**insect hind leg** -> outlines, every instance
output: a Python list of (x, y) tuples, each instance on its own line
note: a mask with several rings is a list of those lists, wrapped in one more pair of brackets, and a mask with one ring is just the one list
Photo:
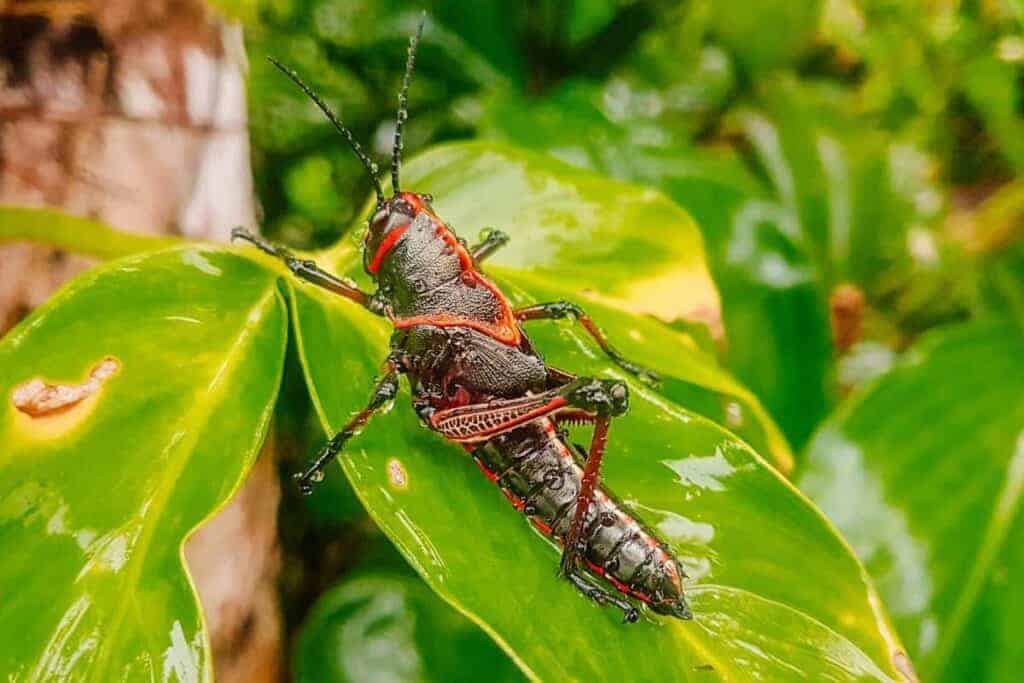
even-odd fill
[(606, 590), (592, 584), (577, 570), (564, 575), (580, 592), (600, 605), (612, 604), (623, 612), (623, 623), (635, 623), (639, 617), (639, 611), (626, 600)]

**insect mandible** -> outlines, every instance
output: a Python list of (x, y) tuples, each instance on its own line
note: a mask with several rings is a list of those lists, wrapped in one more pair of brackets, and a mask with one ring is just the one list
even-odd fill
[[(323, 468), (341, 453), (347, 441), (397, 395), (401, 374), (409, 378), (415, 411), (426, 426), (468, 450), (482, 471), (532, 524), (562, 547), (559, 574), (592, 600), (621, 608), (624, 622), (635, 622), (640, 614), (629, 598), (647, 605), (656, 612), (684, 619), (692, 618), (682, 588), (683, 571), (667, 547), (618, 504), (600, 484), (600, 470), (612, 420), (628, 412), (628, 385), (618, 380), (580, 377), (546, 365), (522, 327), (529, 321), (571, 318), (581, 325), (608, 357), (626, 371), (652, 382), (658, 377), (620, 355), (589, 316), (573, 302), (559, 301), (514, 308), (499, 288), (482, 274), (479, 265), (509, 240), (503, 232), (491, 230), (479, 244), (468, 248), (434, 212), (430, 195), (401, 190), (402, 133), (407, 114), (407, 97), (423, 21), (409, 43), (394, 135), (391, 165), (393, 196), (386, 198), (376, 167), (331, 109), (290, 69), (271, 58), (272, 63), (304, 91), (344, 137), (371, 177), (377, 198), (363, 245), (363, 265), (378, 287), (370, 294), (244, 229), (235, 229), (232, 238), (244, 240), (284, 262), (296, 278), (330, 291), (390, 320), (394, 328), (390, 352), (368, 405), (326, 443), (309, 466), (295, 477), (305, 494), (323, 477)], [(593, 424), (590, 451), (571, 449), (559, 424)]]

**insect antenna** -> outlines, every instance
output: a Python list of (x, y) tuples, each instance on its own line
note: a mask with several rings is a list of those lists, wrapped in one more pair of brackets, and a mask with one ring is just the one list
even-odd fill
[(391, 170), (393, 190), (397, 194), (400, 190), (399, 177), (403, 144), (402, 135), (403, 125), (408, 117), (407, 107), (408, 103), (408, 91), (415, 64), (416, 51), (422, 34), (426, 17), (425, 10), (421, 16), (417, 31), (410, 39), (407, 54), (406, 66), (401, 89), (399, 95), (399, 106), (396, 119), (392, 156)]
[(383, 204), (385, 200), (383, 191), (377, 175), (379, 171), (378, 165), (368, 157), (349, 129), (343, 125), (337, 116), (330, 108), (298, 75), (295, 71), (284, 65), (272, 57), (268, 56), (268, 60), (303, 91), (317, 106), (334, 126), (337, 131), (341, 133), (368, 172), (372, 181), (377, 198), (378, 205)]

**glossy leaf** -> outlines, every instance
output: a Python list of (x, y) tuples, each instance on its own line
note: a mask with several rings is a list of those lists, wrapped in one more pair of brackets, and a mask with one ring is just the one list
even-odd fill
[(1018, 588), (1024, 581), (1024, 565), (1017, 549), (1021, 544), (1021, 498), (1024, 469), (1024, 337), (1016, 324), (987, 320), (935, 333), (911, 349), (897, 367), (840, 409), (813, 438), (799, 484), (840, 527), (873, 576), (925, 680), (1017, 681), (1020, 670), (1008, 664), (1019, 659), (1020, 599)]
[(305, 623), (298, 639), (294, 669), (297, 683), (357, 683), (369, 680), (441, 682), (477, 681), (485, 672), (488, 681), (522, 681), (524, 677), (507, 656), (475, 625), (442, 601), (418, 578), (394, 574), (373, 574), (348, 577), (320, 598)]
[[(710, 667), (726, 680), (756, 673), (766, 680), (791, 680), (794, 670), (812, 680), (900, 680), (893, 661), (899, 648), (860, 568), (845, 545), (819, 513), (746, 446), (720, 428), (633, 383), (631, 412), (612, 427), (613, 440), (605, 471), (608, 484), (642, 520), (665, 537), (693, 579), (689, 593), (697, 616), (692, 624), (649, 616), (634, 627), (623, 627), (618, 614), (591, 604), (555, 575), (557, 552), (518, 515), (461, 450), (420, 427), (403, 390), (394, 409), (377, 417), (352, 443), (342, 464), (369, 513), (435, 591), (491, 634), (529, 675), (550, 681), (571, 678), (665, 680), (699, 680)], [(314, 400), (328, 431), (335, 431), (364, 404), (387, 345), (388, 326), (348, 303), (297, 285), (293, 321)], [(589, 341), (570, 328), (537, 337), (551, 363), (579, 372), (609, 375), (608, 363), (583, 351)]]
[[(558, 553), (513, 510), (463, 452), (420, 426), (404, 389), (394, 409), (376, 417), (353, 442), (341, 462), (359, 497), (374, 519), (435, 591), (494, 637), (527, 674), (545, 680), (700, 680), (712, 670), (724, 679), (760, 676), (765, 680), (791, 680), (795, 674), (814, 680), (899, 680), (903, 657), (861, 567), (821, 514), (745, 444), (711, 422), (686, 409), (662, 393), (632, 383), (632, 412), (614, 424), (606, 474), (609, 486), (635, 514), (664, 537), (689, 572), (696, 619), (691, 623), (647, 615), (636, 627), (621, 626), (618, 614), (590, 603), (554, 576)], [(601, 209), (600, 197), (614, 204), (619, 186), (527, 155), (470, 144), (425, 155), (408, 165), (407, 186), (434, 193), (439, 212), (459, 227), (486, 217), (534, 247), (551, 245), (552, 251), (523, 247), (504, 256), (504, 266), (489, 268), (516, 303), (537, 298), (580, 298), (575, 280), (552, 274), (581, 269), (571, 261), (596, 264), (582, 278), (604, 289), (619, 276), (608, 250), (637, 232), (616, 234), (614, 219), (596, 234), (573, 211)], [(330, 433), (366, 403), (390, 337), (387, 324), (348, 302), (297, 282), (292, 285), (294, 330), (315, 406)], [(687, 337), (655, 323), (594, 302), (593, 312), (624, 352), (675, 378), (705, 387), (726, 388), (727, 377), (706, 355), (687, 349)], [(529, 331), (550, 363), (577, 373), (618, 375), (583, 333), (570, 324), (534, 323)], [(336, 262), (354, 263), (351, 245), (335, 252)], [(509, 174), (510, 186), (498, 194), (494, 175)], [(631, 215), (645, 217), (641, 200), (633, 199)], [(664, 201), (655, 193), (643, 193), (654, 202)]]
[(629, 139), (626, 132), (594, 110), (565, 97), (545, 102), (538, 109), (514, 108), (507, 97), (494, 102), (489, 112), (490, 135), (543, 151), (574, 164), (661, 189), (694, 217), (707, 245), (708, 259), (721, 298), (721, 321), (714, 319), (714, 332), (726, 334), (727, 364), (765, 404), (792, 443), (802, 444), (818, 421), (827, 414), (831, 399), (827, 380), (832, 353), (827, 311), (814, 261), (803, 239), (797, 207), (785, 207), (734, 158), (686, 146), (663, 148), (638, 146)]
[[(236, 255), (190, 247), (120, 260), (79, 277), (0, 341), (0, 545), (7, 550), (0, 571), (0, 673), (13, 680), (210, 680), (207, 636), (194, 591), (183, 566), (182, 544), (187, 535), (221, 506), (239, 486), (262, 441), (276, 394), (283, 360), (287, 320), (274, 273)], [(42, 384), (66, 387), (53, 398), (70, 400), (62, 407), (46, 403)]]
[[(528, 281), (518, 280), (533, 296), (522, 299), (522, 304), (569, 298), (584, 306), (602, 325), (616, 321), (633, 331), (619, 335), (615, 343), (675, 381), (665, 383), (666, 392), (706, 417), (725, 423), (726, 412), (737, 413), (730, 403), (737, 403), (740, 414), (729, 426), (764, 451), (783, 472), (792, 468), (792, 458), (785, 440), (756, 399), (683, 334), (671, 332), (656, 322), (622, 315), (621, 311), (652, 313), (664, 319), (691, 316), (704, 320), (717, 320), (718, 297), (705, 265), (702, 240), (692, 219), (658, 192), (615, 182), (545, 157), (498, 145), (475, 143), (443, 146), (414, 159), (403, 172), (408, 187), (433, 194), (436, 211), (470, 243), (483, 227), (496, 227), (508, 233), (512, 241), (488, 261), (493, 272), (529, 271)], [(364, 276), (352, 239), (361, 237), (359, 228), (328, 259), (355, 279)], [(660, 340), (634, 349), (632, 338)]]
[(473, 243), (479, 231), (490, 226), (508, 232), (514, 239), (491, 259), (495, 264), (529, 270), (536, 276), (571, 285), (574, 291), (588, 291), (627, 311), (653, 314), (667, 320), (682, 317), (714, 318), (718, 310), (717, 294), (706, 265), (700, 233), (691, 218), (663, 195), (651, 189), (611, 182), (607, 178), (582, 171), (547, 157), (493, 144), (465, 143), (436, 147), (417, 158), (405, 172), (407, 186), (435, 195), (435, 209), (462, 236)]

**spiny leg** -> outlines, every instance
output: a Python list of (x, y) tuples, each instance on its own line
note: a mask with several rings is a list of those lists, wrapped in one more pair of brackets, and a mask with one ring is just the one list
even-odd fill
[(328, 441), (318, 453), (316, 457), (301, 473), (297, 473), (295, 477), (301, 492), (307, 495), (312, 492), (312, 484), (323, 479), (323, 468), (339, 454), (348, 440), (359, 432), (376, 412), (392, 400), (397, 394), (399, 383), (399, 368), (396, 362), (390, 359), (386, 364), (386, 374), (377, 384), (366, 408), (352, 418), (341, 431)]
[[(567, 579), (586, 595), (601, 604), (611, 603), (623, 610), (623, 623), (632, 623), (638, 620), (638, 611), (625, 600), (586, 582), (581, 576), (580, 560), (586, 550), (587, 538), (593, 531), (584, 532), (587, 518), (600, 478), (600, 468), (607, 443), (608, 430), (611, 419), (609, 415), (598, 415), (594, 420), (594, 432), (589, 453), (580, 454), (585, 458), (584, 470), (576, 502), (575, 513), (569, 529), (564, 539), (559, 573)], [(596, 515), (594, 522), (598, 522), (600, 515)]]
[(314, 261), (298, 259), (286, 249), (270, 242), (241, 227), (237, 227), (232, 232), (232, 240), (242, 240), (248, 242), (268, 255), (281, 259), (296, 277), (356, 302), (374, 313), (381, 313), (374, 297), (320, 268)]
[(586, 548), (587, 541), (583, 533), (587, 516), (594, 499), (594, 494), (599, 482), (601, 464), (606, 447), (610, 422), (610, 415), (598, 415), (594, 422), (594, 432), (585, 463), (580, 488), (577, 496), (575, 513), (563, 543), (563, 551), (560, 566), (560, 573), (567, 577), (578, 570), (579, 561)]
[(470, 252), (473, 259), (476, 263), (481, 263), (495, 252), (508, 243), (510, 239), (508, 235), (502, 231), (492, 228), (488, 228), (483, 232), (481, 242), (470, 248)]
[(611, 360), (625, 370), (651, 384), (657, 384), (660, 380), (660, 376), (653, 372), (627, 359), (611, 345), (604, 333), (587, 313), (578, 305), (568, 301), (558, 301), (538, 304), (515, 310), (515, 317), (521, 321), (562, 319), (570, 317), (577, 321), (588, 333)]

